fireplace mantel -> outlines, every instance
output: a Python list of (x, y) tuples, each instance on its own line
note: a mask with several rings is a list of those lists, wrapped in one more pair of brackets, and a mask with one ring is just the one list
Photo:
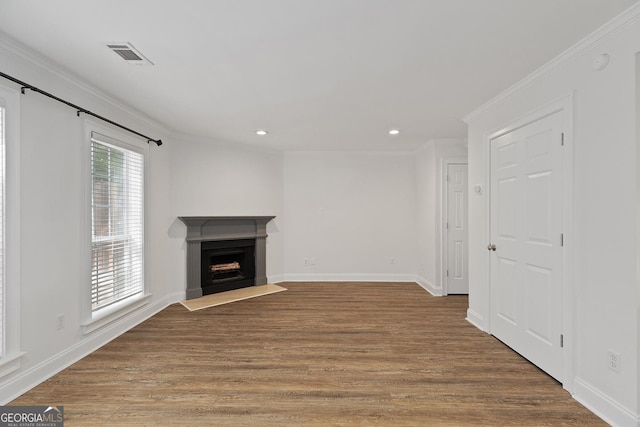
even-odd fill
[(255, 286), (267, 284), (266, 271), (266, 224), (276, 216), (186, 216), (178, 217), (187, 227), (187, 280), (186, 299), (202, 297), (201, 278), (201, 256), (202, 242), (211, 241), (250, 239), (255, 239), (255, 258), (256, 262), (255, 269)]

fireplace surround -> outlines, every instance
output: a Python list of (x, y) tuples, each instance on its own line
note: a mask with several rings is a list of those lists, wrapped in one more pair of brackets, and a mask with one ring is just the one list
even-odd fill
[(266, 224), (275, 216), (232, 216), (200, 217), (178, 217), (187, 227), (187, 280), (186, 299), (193, 299), (208, 294), (250, 286), (263, 285), (267, 283), (266, 272)]

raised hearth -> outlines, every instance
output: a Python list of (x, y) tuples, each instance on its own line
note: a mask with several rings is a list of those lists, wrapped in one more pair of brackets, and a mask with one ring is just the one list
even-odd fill
[(186, 298), (191, 299), (218, 292), (250, 286), (263, 285), (267, 283), (266, 272), (266, 224), (275, 216), (239, 216), (237, 217), (178, 217), (187, 227), (187, 281)]

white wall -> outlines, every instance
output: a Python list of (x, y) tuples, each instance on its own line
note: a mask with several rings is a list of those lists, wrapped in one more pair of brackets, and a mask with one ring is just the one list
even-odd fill
[[(84, 238), (81, 172), (82, 118), (77, 118), (74, 111), (32, 92), (21, 97), (21, 326), (21, 349), (26, 352), (19, 371), (0, 379), (0, 403), (4, 403), (183, 296), (185, 287), (184, 226), (176, 218), (183, 215), (277, 215), (268, 227), (267, 274), (270, 281), (293, 280), (413, 280), (420, 278), (439, 286), (440, 160), (445, 156), (460, 156), (460, 144), (450, 146), (433, 140), (417, 153), (369, 152), (298, 152), (278, 153), (233, 147), (214, 141), (201, 141), (169, 134), (158, 125), (60, 73), (47, 71), (41, 61), (0, 42), (0, 59), (3, 71), (143, 132), (164, 139), (166, 145), (150, 149), (148, 199), (149, 281), (153, 297), (148, 307), (89, 336), (82, 335), (80, 289), (88, 284), (80, 274)], [(572, 337), (575, 370), (572, 387), (575, 397), (610, 421), (620, 425), (639, 425), (639, 388), (640, 295), (638, 277), (638, 202), (639, 195), (636, 124), (635, 54), (640, 50), (640, 24), (638, 20), (622, 30), (598, 40), (586, 51), (479, 110), (469, 118), (470, 186), (487, 183), (484, 135), (561, 96), (574, 93), (574, 197), (575, 217), (569, 241), (574, 254), (575, 326)], [(486, 195), (470, 195), (470, 314), (482, 329), (489, 314), (485, 230), (488, 209)], [(610, 348), (622, 354), (621, 374), (606, 369), (606, 351)], [(594, 55), (608, 52), (613, 60), (606, 70), (597, 73), (590, 67)], [(55, 329), (57, 315), (65, 314), (65, 329)], [(37, 269), (29, 262), (36, 258)]]
[(282, 153), (270, 151), (236, 147), (213, 141), (195, 141), (186, 137), (177, 137), (171, 148), (171, 165), (166, 171), (170, 180), (170, 196), (171, 214), (168, 226), (171, 243), (171, 282), (177, 289), (186, 290), (186, 226), (176, 217), (183, 216), (211, 216), (276, 215), (274, 219), (267, 224), (267, 279), (271, 282), (281, 281), (283, 270), (283, 212), (283, 162)]
[[(635, 55), (640, 49), (640, 7), (636, 7), (629, 15), (620, 19), (608, 29), (596, 33), (570, 53), (535, 76), (494, 100), (468, 117), (469, 131), (469, 168), (470, 186), (477, 184), (486, 185), (488, 181), (486, 135), (496, 131), (526, 114), (561, 97), (573, 94), (574, 108), (572, 145), (574, 170), (573, 206), (574, 212), (572, 230), (565, 230), (570, 251), (573, 255), (570, 287), (574, 292), (569, 303), (575, 306), (574, 327), (566, 333), (571, 337), (574, 375), (566, 384), (576, 398), (615, 425), (640, 425), (639, 409), (638, 344), (638, 296), (639, 290), (637, 252), (639, 236), (636, 224), (639, 213), (636, 197), (640, 189), (636, 179), (638, 173), (636, 124)], [(486, 255), (488, 200), (486, 191), (483, 195), (470, 194), (470, 299), (469, 318), (481, 328), (490, 330), (488, 295), (488, 259)], [(609, 348), (621, 354), (621, 372), (617, 373), (607, 368), (607, 352)], [(601, 72), (592, 68), (593, 59), (603, 52), (611, 56), (610, 65)]]
[(417, 190), (416, 198), (417, 208), (417, 222), (418, 232), (416, 236), (418, 248), (418, 283), (431, 293), (437, 296), (443, 295), (443, 267), (442, 240), (444, 236), (442, 213), (443, 195), (443, 177), (446, 167), (443, 161), (454, 158), (466, 161), (467, 155), (466, 139), (443, 138), (429, 141), (416, 151), (415, 155)]
[[(0, 379), (0, 403), (5, 403), (91, 351), (99, 347), (166, 306), (174, 291), (166, 279), (167, 242), (165, 238), (168, 206), (164, 193), (168, 187), (168, 143), (161, 147), (151, 146), (149, 156), (147, 231), (149, 250), (149, 289), (153, 296), (147, 306), (88, 335), (82, 335), (81, 322), (82, 305), (90, 303), (81, 300), (81, 288), (89, 286), (90, 278), (82, 276), (85, 244), (90, 238), (89, 227), (84, 227), (85, 201), (83, 194), (82, 171), (83, 166), (82, 145), (90, 143), (84, 139), (83, 127), (85, 116), (77, 117), (76, 111), (34, 92), (27, 91), (20, 99), (20, 158), (19, 171), (21, 191), (20, 283), (14, 285), (20, 292), (20, 307), (10, 307), (20, 311), (20, 349), (25, 352), (18, 370)], [(107, 98), (75, 83), (78, 79), (60, 74), (51, 65), (20, 51), (8, 41), (0, 40), (0, 60), (3, 72), (67, 99), (90, 110), (157, 138), (166, 138), (166, 132), (138, 113), (126, 110)], [(64, 329), (57, 330), (57, 315), (64, 315)], [(19, 86), (2, 79), (3, 85), (19, 89)]]
[(417, 195), (416, 193), (417, 217), (417, 256), (418, 278), (419, 283), (435, 295), (440, 295), (442, 290), (438, 277), (436, 260), (437, 244), (437, 226), (436, 221), (438, 193), (436, 186), (437, 165), (435, 143), (429, 141), (416, 152), (415, 158)]
[[(148, 166), (147, 207), (148, 275), (151, 299), (147, 306), (88, 335), (82, 335), (82, 291), (89, 279), (82, 276), (85, 244), (89, 236), (83, 225), (85, 211), (82, 178), (83, 163), (82, 152), (84, 118), (77, 118), (75, 111), (31, 91), (21, 97), (21, 165), (21, 254), (20, 349), (25, 352), (18, 371), (0, 379), (0, 404), (9, 401), (185, 295), (185, 228), (177, 216), (202, 215), (276, 215), (267, 227), (267, 275), (270, 282), (301, 279), (346, 280), (416, 280), (416, 185), (413, 153), (370, 152), (284, 153), (238, 147), (218, 141), (202, 141), (168, 132), (158, 124), (99, 93), (76, 77), (61, 71), (10, 42), (0, 41), (0, 57), (4, 72), (165, 142), (161, 147), (151, 146)], [(56, 330), (57, 316), (64, 313), (65, 329)], [(315, 265), (303, 266), (305, 256)]]
[(284, 271), (287, 280), (415, 280), (416, 266), (416, 204), (415, 199), (416, 189), (413, 156), (406, 153), (384, 152), (286, 152), (284, 158), (284, 191), (285, 236)]

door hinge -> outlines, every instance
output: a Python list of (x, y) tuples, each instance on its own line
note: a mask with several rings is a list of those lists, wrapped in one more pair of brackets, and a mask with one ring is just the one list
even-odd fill
[(564, 246), (564, 234), (561, 234), (561, 246)]
[(449, 224), (447, 221), (446, 226), (447, 231), (449, 228)]
[(564, 346), (564, 337), (562, 333), (560, 336), (560, 348), (563, 348)]
[(447, 268), (446, 272), (446, 276), (449, 277), (449, 271)]
[(565, 144), (565, 135), (563, 131), (561, 134), (561, 146), (564, 146)]

